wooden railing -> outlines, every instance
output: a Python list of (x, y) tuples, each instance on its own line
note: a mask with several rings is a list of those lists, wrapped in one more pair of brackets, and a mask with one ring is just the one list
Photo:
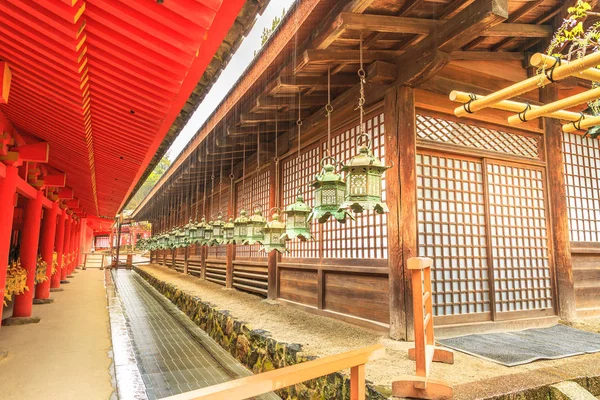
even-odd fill
[(362, 400), (366, 399), (365, 364), (384, 355), (386, 349), (381, 345), (373, 345), (368, 347), (318, 359), (247, 377), (201, 389), (168, 397), (162, 400), (241, 400), (264, 394), (346, 369), (351, 368), (351, 400)]

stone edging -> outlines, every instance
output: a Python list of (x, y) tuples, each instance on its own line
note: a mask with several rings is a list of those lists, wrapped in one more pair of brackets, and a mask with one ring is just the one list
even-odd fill
[[(197, 297), (183, 291), (172, 284), (160, 280), (149, 273), (134, 266), (134, 270), (144, 279), (175, 305), (220, 345), (254, 373), (264, 372), (278, 368), (295, 364), (316, 358), (302, 354), (302, 347), (298, 344), (281, 343), (271, 338), (268, 331), (257, 329), (252, 329), (246, 324), (235, 319), (226, 311), (218, 311), (210, 304)], [(349, 399), (350, 382), (348, 377), (340, 373), (335, 373), (330, 375), (280, 390), (276, 393), (285, 400), (306, 400), (311, 399), (342, 400)], [(388, 398), (375, 390), (372, 385), (367, 384), (367, 399), (372, 400), (384, 400)]]

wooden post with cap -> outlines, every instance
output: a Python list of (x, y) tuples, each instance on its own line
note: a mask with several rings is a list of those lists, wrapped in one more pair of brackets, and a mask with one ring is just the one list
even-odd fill
[(447, 382), (429, 378), (432, 362), (440, 362), (450, 364), (454, 364), (454, 354), (452, 350), (436, 347), (434, 335), (431, 278), (431, 267), (434, 261), (430, 258), (414, 257), (407, 260), (407, 270), (411, 271), (412, 279), (415, 347), (409, 350), (409, 358), (416, 361), (416, 376), (405, 376), (392, 383), (392, 392), (394, 396), (424, 399), (448, 399), (452, 397), (453, 391), (451, 386)]

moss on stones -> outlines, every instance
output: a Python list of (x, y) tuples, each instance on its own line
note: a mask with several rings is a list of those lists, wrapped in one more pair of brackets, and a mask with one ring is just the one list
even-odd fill
[[(255, 373), (259, 373), (315, 359), (316, 358), (302, 353), (302, 346), (298, 344), (281, 343), (270, 337), (269, 332), (259, 329), (252, 329), (246, 324), (233, 318), (227, 311), (219, 311), (209, 303), (202, 300), (183, 291), (172, 284), (159, 280), (150, 274), (134, 266), (135, 271), (188, 316), (194, 323), (206, 332), (222, 347), (248, 368)], [(285, 400), (350, 400), (350, 378), (340, 373), (333, 374), (277, 391), (278, 395)], [(367, 384), (367, 399), (372, 400), (383, 400), (387, 398), (375, 389), (372, 385)]]

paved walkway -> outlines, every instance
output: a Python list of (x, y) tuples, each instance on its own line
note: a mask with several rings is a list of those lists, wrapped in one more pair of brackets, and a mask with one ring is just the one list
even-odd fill
[[(112, 297), (109, 283), (110, 312), (116, 360), (116, 372), (120, 398), (144, 398), (155, 399), (193, 390), (252, 374), (215, 342), (185, 315), (134, 272), (120, 269), (112, 271), (112, 280), (117, 294), (116, 298)], [(145, 395), (138, 389), (145, 385)], [(135, 383), (140, 377), (144, 382)]]
[(80, 271), (70, 279), (71, 283), (63, 285), (64, 291), (51, 293), (55, 303), (44, 305), (33, 305), (33, 315), (41, 318), (41, 323), (21, 326), (5, 326), (0, 329), (0, 351), (8, 351), (8, 357), (0, 362), (0, 398), (8, 400), (53, 399), (110, 399), (114, 389), (111, 382), (110, 368), (111, 360), (109, 354), (111, 346), (106, 296), (104, 286), (104, 271), (90, 270)]

